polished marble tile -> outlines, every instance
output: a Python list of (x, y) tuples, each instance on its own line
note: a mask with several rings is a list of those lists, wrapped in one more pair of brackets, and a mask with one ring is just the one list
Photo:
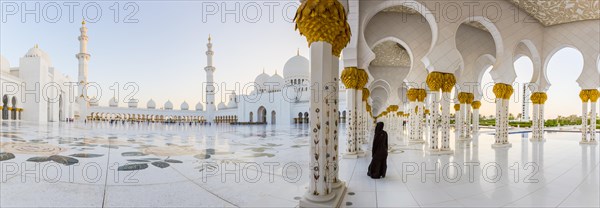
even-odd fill
[[(3, 208), (41, 205), (58, 207), (66, 205), (80, 207), (167, 207), (295, 207), (306, 192), (309, 181), (307, 168), (309, 147), (307, 126), (232, 126), (226, 125), (202, 126), (152, 125), (65, 124), (37, 125), (25, 123), (3, 122), (0, 131), (0, 152), (13, 154), (14, 158), (1, 160), (0, 204)], [(546, 142), (532, 142), (527, 139), (531, 135), (509, 134), (512, 148), (492, 149), (493, 135), (483, 130), (480, 135), (467, 142), (451, 140), (453, 154), (437, 156), (426, 154), (428, 144), (408, 145), (406, 138), (392, 137), (386, 178), (374, 180), (365, 174), (371, 159), (370, 152), (366, 150), (366, 156), (356, 159), (340, 159), (338, 177), (348, 185), (347, 194), (342, 205), (346, 207), (532, 207), (566, 207), (599, 206), (599, 151), (597, 145), (579, 145), (579, 133), (546, 133)], [(346, 147), (345, 136), (341, 136), (339, 149), (343, 151)], [(339, 135), (345, 135), (343, 124)], [(370, 149), (369, 144), (364, 144), (364, 150)]]

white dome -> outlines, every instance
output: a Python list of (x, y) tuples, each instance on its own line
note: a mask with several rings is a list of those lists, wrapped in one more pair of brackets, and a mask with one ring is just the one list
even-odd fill
[(227, 105), (228, 108), (237, 108), (237, 103), (234, 101), (229, 101)]
[(309, 77), (309, 60), (303, 56), (297, 55), (288, 60), (285, 64), (284, 66), (283, 73), (285, 79), (294, 79), (298, 78), (303, 79), (308, 79)]
[(237, 108), (237, 103), (234, 99), (230, 99), (227, 104), (227, 108)]
[(47, 53), (42, 50), (36, 45), (33, 48), (29, 49), (29, 50), (25, 55), (24, 57), (39, 57), (43, 60), (49, 65), (52, 66), (52, 62)]
[(225, 103), (221, 102), (222, 103), (219, 103), (217, 107), (218, 109), (219, 110), (227, 108), (226, 107)]
[(268, 74), (264, 73), (264, 70), (263, 73), (262, 73), (256, 77), (254, 83), (255, 81), (255, 84), (259, 85), (261, 89), (264, 89), (265, 87), (264, 83), (268, 81), (270, 77)]
[(3, 56), (0, 55), (0, 71), (3, 72), (9, 73), (10, 71), (10, 64), (7, 59)]
[(136, 100), (132, 98), (132, 100), (131, 98), (128, 102), (128, 107), (131, 108), (137, 108), (138, 106), (138, 100)]
[(196, 111), (203, 111), (203, 106), (201, 102), (198, 102), (195, 107)]
[(180, 106), (180, 109), (183, 110), (189, 110), (189, 106), (187, 102), (184, 101)]
[(171, 110), (173, 109), (173, 105), (171, 101), (167, 101), (164, 105), (164, 109), (167, 110)]
[(92, 97), (89, 102), (90, 106), (95, 107), (96, 107), (100, 104), (98, 104), (98, 99), (96, 97)]
[(109, 102), (109, 107), (118, 107), (118, 102), (115, 97), (114, 97), (110, 99)]
[(267, 82), (269, 86), (273, 86), (274, 90), (278, 90), (282, 89), (285, 83), (284, 79), (279, 74), (278, 76), (277, 72), (267, 80)]
[(156, 107), (156, 105), (155, 101), (153, 101), (152, 99), (148, 101), (146, 107), (147, 105), (147, 109), (155, 109)]

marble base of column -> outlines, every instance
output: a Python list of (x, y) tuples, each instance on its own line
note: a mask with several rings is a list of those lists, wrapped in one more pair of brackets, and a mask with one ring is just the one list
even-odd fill
[(335, 184), (332, 184), (332, 190), (330, 194), (323, 196), (316, 196), (311, 193), (306, 193), (303, 198), (300, 199), (299, 203), (299, 207), (321, 208), (340, 207), (344, 197), (346, 195), (347, 189), (346, 183), (341, 181)]
[(366, 153), (363, 151), (358, 151), (360, 152), (344, 153), (342, 156), (343, 159), (357, 159), (357, 158), (366, 156)]
[(599, 143), (596, 141), (580, 141), (579, 144), (592, 145), (596, 145)]
[(412, 144), (421, 144), (425, 143), (425, 141), (421, 139), (422, 140), (411, 140), (407, 143)]
[(434, 149), (430, 149), (426, 151), (426, 154), (431, 155), (450, 155), (454, 154), (454, 151), (452, 150), (442, 150), (438, 149), (432, 150)]
[(458, 136), (457, 142), (458, 141), (468, 141), (472, 138), (465, 136)]
[(493, 145), (492, 143), (492, 148), (508, 148), (512, 147), (512, 144), (510, 143), (494, 143)]

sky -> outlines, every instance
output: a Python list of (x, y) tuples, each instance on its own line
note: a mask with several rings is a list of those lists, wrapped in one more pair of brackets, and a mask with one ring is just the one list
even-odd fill
[[(174, 103), (176, 109), (184, 100), (192, 107), (202, 99), (202, 84), (205, 80), (206, 52), (207, 37), (211, 35), (214, 46), (215, 82), (226, 83), (231, 87), (236, 81), (245, 84), (253, 81), (256, 76), (264, 71), (269, 74), (281, 73), (285, 62), (299, 51), (301, 55), (308, 56), (308, 46), (304, 37), (294, 30), (293, 19), (298, 2), (294, 1), (222, 1), (145, 1), (132, 3), (111, 1), (79, 2), (70, 13), (68, 4), (74, 2), (39, 2), (39, 10), (33, 14), (26, 14), (22, 10), (35, 8), (35, 2), (19, 2), (9, 5), (3, 1), (0, 17), (0, 52), (14, 66), (18, 65), (19, 58), (36, 44), (50, 55), (55, 68), (75, 80), (77, 76), (77, 62), (75, 55), (79, 49), (78, 36), (82, 18), (87, 20), (89, 41), (88, 50), (92, 57), (89, 64), (89, 81), (98, 83), (102, 88), (101, 105), (107, 105), (109, 99), (116, 95), (115, 89), (119, 89), (118, 97), (122, 102), (119, 106), (127, 106), (122, 100), (133, 90), (124, 88), (127, 83), (135, 83), (139, 88), (134, 98), (140, 100), (139, 107), (144, 107), (149, 99), (155, 100), (159, 107), (168, 100)], [(548, 67), (548, 77), (551, 84), (546, 105), (546, 118), (554, 118), (558, 115), (580, 114), (579, 87), (575, 81), (582, 70), (583, 62), (581, 55), (576, 49), (566, 48), (556, 53), (552, 58)], [(528, 57), (521, 57), (514, 63), (517, 74), (516, 83), (528, 83), (532, 75), (532, 64)], [(494, 103), (482, 102), (481, 115), (493, 115), (495, 107)], [(521, 112), (521, 99), (512, 99), (509, 111), (515, 115)], [(483, 83), (493, 82), (488, 72), (484, 74)], [(15, 6), (19, 11), (10, 13), (11, 6)], [(233, 11), (238, 4), (238, 12)]]
[[(103, 16), (96, 18), (95, 7), (89, 6), (86, 15), (89, 39), (88, 51), (91, 55), (89, 66), (89, 82), (96, 82), (103, 87), (100, 105), (106, 105), (114, 93), (111, 89), (115, 82), (119, 84), (120, 100), (133, 91), (123, 89), (126, 83), (135, 82), (139, 87), (139, 91), (134, 98), (140, 100), (139, 106), (144, 108), (148, 99), (154, 99), (159, 107), (168, 100), (172, 101), (177, 109), (184, 100), (193, 108), (201, 99), (202, 83), (206, 81), (205, 75), (207, 40), (210, 33), (213, 42), (215, 73), (215, 81), (232, 84), (236, 82), (247, 83), (253, 81), (256, 76), (264, 71), (271, 76), (277, 70), (280, 75), (286, 61), (298, 53), (308, 57), (308, 46), (304, 37), (294, 30), (293, 19), (298, 2), (263, 2), (251, 3), (239, 2), (238, 23), (235, 14), (226, 14), (223, 21), (220, 11), (227, 9), (234, 10), (236, 2), (212, 2), (190, 1), (149, 1), (139, 2), (125, 10), (125, 3), (120, 3), (119, 22), (114, 22), (115, 12), (114, 2), (98, 2)], [(36, 24), (34, 15), (26, 15), (26, 21), (21, 21), (21, 15), (2, 15), (0, 39), (0, 53), (9, 60), (12, 66), (18, 65), (19, 59), (35, 44), (50, 55), (55, 68), (76, 80), (78, 63), (74, 55), (80, 51), (78, 39), (85, 2), (75, 9), (72, 23), (69, 19), (68, 8), (58, 1), (62, 9), (62, 18), (55, 23), (47, 21), (57, 15), (40, 16), (40, 22)], [(132, 12), (137, 7), (137, 13), (125, 23), (126, 16)], [(28, 6), (33, 9), (34, 4), (29, 1)], [(41, 2), (41, 9), (49, 2)], [(268, 4), (273, 8), (270, 13)], [(215, 6), (218, 11), (213, 13)], [(259, 17), (256, 11), (261, 11)]]

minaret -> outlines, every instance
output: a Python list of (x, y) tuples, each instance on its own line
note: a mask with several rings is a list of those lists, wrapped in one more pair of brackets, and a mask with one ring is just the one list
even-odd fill
[(212, 122), (213, 122), (214, 117), (214, 113), (216, 109), (214, 102), (215, 102), (215, 98), (214, 93), (215, 95), (214, 80), (213, 76), (215, 69), (213, 65), (213, 58), (214, 52), (212, 51), (212, 47), (211, 38), (209, 34), (206, 53), (207, 57), (207, 66), (204, 68), (206, 72), (206, 89), (205, 93), (206, 109), (206, 115), (207, 121)]
[(79, 94), (77, 98), (77, 102), (79, 103), (79, 119), (82, 120), (86, 118), (89, 105), (87, 98), (87, 93), (85, 85), (87, 85), (88, 81), (88, 62), (90, 58), (90, 54), (87, 53), (87, 41), (88, 43), (87, 29), (85, 26), (86, 22), (82, 20), (82, 25), (80, 29), (80, 35), (78, 39), (80, 43), (80, 52), (75, 56), (78, 60), (79, 64), (78, 69), (79, 67), (78, 74), (78, 90)]

